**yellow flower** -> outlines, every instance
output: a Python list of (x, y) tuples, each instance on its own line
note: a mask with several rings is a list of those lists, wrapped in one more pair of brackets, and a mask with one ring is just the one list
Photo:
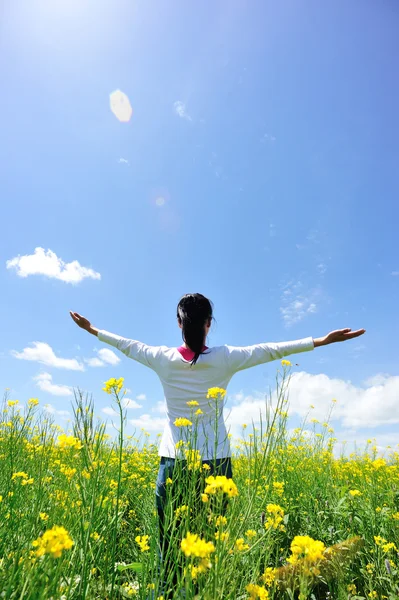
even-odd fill
[(122, 377), (118, 379), (112, 378), (105, 382), (105, 386), (103, 389), (106, 393), (111, 394), (113, 391), (115, 394), (119, 394), (124, 384), (124, 377), (123, 379)]
[(286, 367), (292, 366), (292, 363), (288, 360), (284, 360), (284, 358), (281, 362), (282, 366), (288, 366)]
[(190, 470), (195, 470), (200, 469), (201, 465), (201, 455), (199, 451), (193, 449), (189, 449), (185, 451), (185, 454), (187, 462), (187, 468)]
[(284, 532), (284, 527), (285, 526), (281, 525), (284, 515), (284, 509), (278, 505), (274, 504), (268, 504), (266, 507), (266, 511), (270, 516), (266, 520), (264, 525), (266, 529), (279, 529)]
[(374, 540), (376, 544), (377, 545), (381, 545), (387, 542), (388, 541), (380, 536), (374, 536)]
[(222, 532), (216, 531), (215, 534), (215, 539), (218, 540), (224, 541), (228, 539), (229, 537), (229, 532)]
[(202, 559), (198, 565), (199, 566), (191, 566), (191, 575), (192, 579), (196, 579), (199, 573), (205, 573), (207, 569), (210, 569), (212, 565), (208, 558), (206, 557)]
[(347, 591), (352, 595), (356, 595), (357, 592), (356, 585), (352, 583), (352, 584), (347, 585)]
[(268, 600), (269, 599), (269, 595), (268, 590), (261, 586), (253, 584), (249, 584), (246, 586), (246, 590), (249, 594), (250, 599), (256, 600), (257, 599), (264, 600)]
[(137, 536), (136, 535), (135, 540), (139, 546), (142, 552), (148, 551), (150, 548), (149, 544), (148, 546), (149, 535), (144, 535), (142, 536)]
[(208, 389), (207, 397), (208, 399), (211, 398), (216, 399), (220, 396), (222, 398), (224, 398), (226, 394), (226, 390), (222, 388), (217, 387), (213, 387)]
[(388, 551), (393, 550), (397, 551), (396, 545), (392, 542), (388, 542), (390, 543), (383, 544), (382, 547), (383, 552), (390, 552)]
[(19, 477), (26, 479), (28, 478), (28, 474), (24, 472), (17, 472), (13, 474), (11, 479), (13, 480)]
[(246, 536), (250, 538), (256, 537), (257, 533), (255, 530), (248, 529), (245, 533)]
[(58, 437), (59, 448), (64, 449), (70, 448), (78, 450), (82, 448), (82, 444), (79, 439), (73, 436), (68, 436), (65, 434), (63, 434), (59, 436)]
[(378, 596), (377, 592), (373, 590), (374, 591), (369, 592), (368, 597), (371, 598), (377, 598)]
[(208, 484), (204, 490), (205, 494), (217, 494), (218, 492), (225, 493), (230, 497), (236, 496), (238, 495), (238, 491), (236, 486), (232, 479), (224, 476), (210, 476), (204, 481)]
[(349, 493), (352, 497), (360, 496), (361, 494), (361, 492), (360, 491), (355, 489), (356, 490), (350, 490)]
[(39, 516), (42, 521), (47, 521), (49, 517), (45, 512), (41, 512), (40, 511)]
[(276, 573), (276, 569), (271, 567), (267, 567), (261, 577), (266, 587), (270, 587), (273, 583), (275, 581)]
[(18, 404), (20, 402), (17, 400), (9, 400), (7, 403), (9, 407), (11, 407)]
[(295, 536), (291, 544), (291, 549), (292, 555), (286, 560), (292, 564), (295, 564), (302, 559), (309, 562), (313, 562), (317, 560), (320, 560), (325, 558), (323, 554), (325, 547), (323, 542), (315, 540), (308, 536)]
[(235, 543), (235, 549), (238, 551), (244, 551), (250, 548), (250, 546), (249, 545), (244, 543), (244, 539), (242, 538), (238, 538)]
[(191, 407), (197, 406), (200, 404), (197, 401), (193, 400), (186, 403), (186, 404)]
[(218, 516), (215, 522), (216, 526), (216, 527), (220, 527), (222, 525), (226, 525), (227, 523), (227, 518), (225, 516), (219, 515), (221, 516)]
[(35, 398), (32, 398), (28, 400), (28, 406), (31, 407), (35, 406), (39, 404), (39, 400)]
[(173, 481), (172, 480), (169, 476), (166, 480), (166, 485), (168, 485), (172, 484)]
[(175, 509), (175, 515), (177, 519), (181, 514), (190, 512), (189, 511), (189, 510), (191, 511), (187, 505), (182, 505), (182, 506)]
[(284, 492), (284, 482), (273, 482), (273, 487), (275, 492), (280, 496), (282, 496)]
[(62, 556), (62, 551), (71, 549), (74, 543), (66, 529), (61, 526), (54, 526), (52, 529), (48, 530), (41, 536), (32, 543), (33, 547), (37, 548), (35, 555), (39, 557), (49, 553), (53, 558), (58, 558)]
[(174, 421), (174, 425), (178, 427), (191, 426), (192, 424), (192, 422), (188, 419), (181, 417), (183, 418), (178, 418)]
[(182, 539), (181, 544), (181, 549), (187, 557), (191, 556), (195, 556), (203, 558), (207, 558), (211, 553), (215, 552), (215, 548), (212, 542), (207, 542), (199, 537), (197, 534), (192, 534), (188, 531), (186, 537)]
[(199, 416), (200, 415), (204, 414), (202, 410), (200, 409), (198, 409), (194, 414)]
[(201, 496), (202, 502), (206, 503), (207, 501), (208, 503), (209, 498), (208, 494), (202, 493)]

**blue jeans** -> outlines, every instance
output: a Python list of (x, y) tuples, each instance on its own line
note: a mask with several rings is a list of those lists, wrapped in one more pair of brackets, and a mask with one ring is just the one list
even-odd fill
[[(172, 585), (176, 585), (178, 581), (177, 574), (176, 564), (172, 562), (171, 565), (166, 565), (165, 558), (170, 544), (173, 541), (165, 529), (165, 514), (164, 512), (166, 500), (166, 479), (171, 478), (174, 482), (173, 477), (176, 461), (180, 462), (178, 474), (187, 473), (187, 461), (182, 459), (178, 459), (167, 457), (161, 457), (160, 462), (156, 485), (156, 506), (158, 514), (159, 524), (159, 553), (160, 563), (164, 562), (166, 577), (168, 572), (169, 568), (173, 568), (173, 574)], [(224, 457), (226, 458), (203, 460), (201, 464), (208, 464), (210, 468), (207, 472), (207, 476), (214, 475), (223, 475), (229, 478), (233, 478), (231, 457)], [(181, 504), (180, 498), (184, 495), (184, 481), (182, 485), (175, 485), (177, 491), (172, 498), (175, 508)], [(200, 494), (203, 490), (198, 486), (195, 500), (198, 506), (203, 505)], [(228, 499), (224, 498), (221, 514), (225, 514), (228, 504)]]

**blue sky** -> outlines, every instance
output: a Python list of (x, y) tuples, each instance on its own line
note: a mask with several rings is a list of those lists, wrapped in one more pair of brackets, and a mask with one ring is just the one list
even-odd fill
[[(71, 309), (88, 317), (96, 326), (151, 344), (179, 345), (181, 340), (174, 316), (177, 302), (185, 292), (199, 291), (214, 300), (216, 322), (209, 343), (238, 345), (322, 335), (340, 327), (367, 328), (363, 338), (300, 356), (292, 399), (294, 424), (309, 399), (322, 416), (332, 394), (341, 393), (341, 410), (334, 425), (345, 438), (361, 440), (376, 435), (382, 446), (395, 441), (399, 422), (399, 376), (397, 359), (399, 266), (398, 249), (398, 124), (399, 86), (396, 76), (398, 50), (398, 13), (393, 2), (254, 2), (222, 1), (215, 3), (121, 1), (5, 2), (0, 27), (0, 65), (4, 92), (0, 97), (2, 219), (0, 283), (1, 333), (0, 382), (22, 401), (33, 396), (61, 411), (70, 409), (71, 396), (53, 395), (58, 386), (79, 386), (94, 393), (98, 414), (110, 401), (100, 389), (105, 378), (124, 375), (132, 400), (140, 396), (141, 408), (129, 409), (129, 419), (162, 419), (162, 389), (153, 372), (124, 358), (115, 366), (90, 367), (88, 363), (103, 346), (75, 326), (67, 313)], [(273, 382), (277, 364), (268, 364), (236, 375), (228, 392), (237, 423)], [(128, 96), (134, 113), (128, 123), (120, 122), (110, 109), (110, 94), (119, 89)], [(50, 263), (36, 248), (51, 252), (63, 280), (40, 274)], [(57, 260), (67, 264), (77, 260), (78, 283), (70, 283)], [(48, 364), (22, 358), (25, 349)], [(27, 263), (37, 274), (24, 273)], [(17, 257), (34, 256), (23, 264)]]

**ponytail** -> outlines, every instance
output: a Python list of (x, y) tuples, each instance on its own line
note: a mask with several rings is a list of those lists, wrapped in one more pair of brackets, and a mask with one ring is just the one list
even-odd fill
[(182, 297), (177, 307), (177, 317), (182, 326), (182, 338), (187, 345), (195, 354), (191, 362), (191, 366), (195, 365), (199, 357), (203, 352), (205, 329), (205, 324), (211, 320), (213, 312), (211, 301), (201, 294), (195, 294), (188, 294)]

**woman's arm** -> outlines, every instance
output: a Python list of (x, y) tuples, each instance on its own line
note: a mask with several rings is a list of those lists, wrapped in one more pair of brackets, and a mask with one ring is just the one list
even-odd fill
[(83, 329), (96, 336), (98, 336), (98, 329), (91, 325), (90, 321), (82, 316), (75, 312), (70, 311), (70, 314), (72, 318), (77, 325)]
[(360, 336), (364, 334), (366, 330), (364, 329), (360, 329), (353, 332), (349, 327), (344, 329), (336, 330), (331, 332), (323, 337), (314, 339), (314, 347), (317, 347), (333, 343), (346, 341)]
[(226, 354), (227, 368), (230, 374), (242, 370), (291, 355), (312, 350), (317, 347), (327, 345), (332, 343), (345, 341), (359, 336), (365, 333), (364, 328), (353, 332), (348, 328), (331, 332), (324, 337), (316, 338), (310, 337), (294, 341), (275, 343), (263, 343), (245, 347), (241, 347), (225, 346)]
[(150, 346), (138, 341), (122, 337), (99, 329), (93, 326), (90, 321), (77, 313), (70, 311), (70, 315), (77, 325), (83, 329), (96, 336), (100, 341), (108, 344), (116, 348), (121, 352), (130, 358), (139, 362), (149, 367), (158, 372), (162, 362), (162, 347)]

